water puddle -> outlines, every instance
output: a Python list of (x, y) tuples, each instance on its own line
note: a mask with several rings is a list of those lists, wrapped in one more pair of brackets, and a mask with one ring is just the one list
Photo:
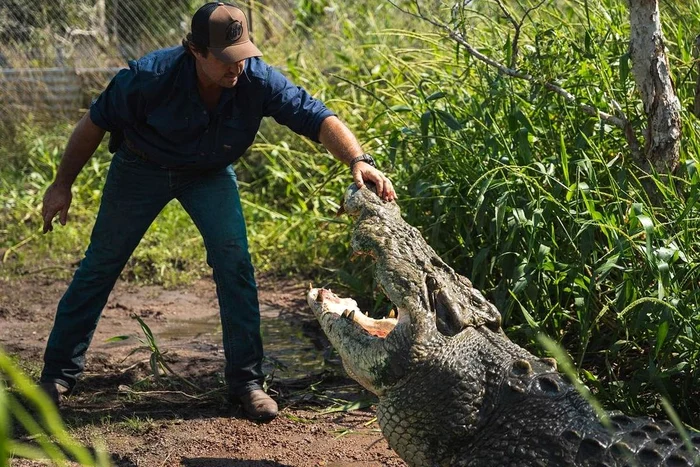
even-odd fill
[[(280, 317), (278, 310), (269, 306), (261, 305), (261, 327), (265, 356), (262, 368), (267, 375), (274, 375), (275, 380), (280, 381), (298, 379), (323, 370), (323, 353), (315, 348), (309, 337), (304, 334), (301, 322)], [(160, 331), (155, 338), (169, 341), (167, 347), (182, 350), (192, 350), (218, 353), (223, 360), (223, 348), (221, 342), (221, 326), (219, 313), (201, 318), (188, 320), (176, 319), (169, 319), (167, 328)]]

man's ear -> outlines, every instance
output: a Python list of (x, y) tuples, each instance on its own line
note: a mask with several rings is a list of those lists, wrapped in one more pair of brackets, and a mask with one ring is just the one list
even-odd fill
[(190, 51), (195, 58), (200, 59), (202, 59), (203, 58), (201, 53), (200, 52), (196, 50), (197, 49), (190, 44), (188, 46)]

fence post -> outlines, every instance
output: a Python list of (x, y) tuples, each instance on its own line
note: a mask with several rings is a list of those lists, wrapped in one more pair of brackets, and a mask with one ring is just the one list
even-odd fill
[(112, 22), (113, 28), (113, 42), (117, 50), (121, 53), (119, 45), (119, 27), (118, 23), (119, 17), (119, 0), (113, 0)]
[(246, 3), (248, 3), (247, 7), (248, 11), (248, 24), (249, 34), (251, 34), (252, 36), (253, 30), (253, 1), (255, 0), (250, 0)]
[(97, 25), (92, 29), (96, 29), (101, 33), (101, 37), (105, 37), (107, 32), (106, 25), (106, 9), (105, 0), (96, 0), (96, 6), (95, 4), (96, 14), (96, 19)]

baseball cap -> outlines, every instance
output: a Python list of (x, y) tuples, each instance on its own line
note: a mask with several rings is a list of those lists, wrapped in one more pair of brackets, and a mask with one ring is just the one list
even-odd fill
[(223, 62), (231, 64), (250, 57), (262, 56), (260, 50), (250, 41), (247, 18), (242, 10), (228, 3), (222, 2), (211, 2), (200, 7), (194, 15), (191, 22), (191, 31), (194, 42), (207, 46), (208, 50), (217, 58)]

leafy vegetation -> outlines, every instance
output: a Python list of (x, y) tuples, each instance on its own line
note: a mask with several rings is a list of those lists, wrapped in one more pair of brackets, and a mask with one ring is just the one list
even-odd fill
[[(0, 412), (0, 465), (9, 465), (9, 460), (14, 457), (52, 461), (57, 465), (66, 465), (69, 460), (73, 460), (84, 466), (110, 466), (109, 456), (103, 447), (92, 452), (76, 441), (68, 432), (56, 408), (45, 393), (36, 386), (0, 348)], [(32, 434), (32, 443), (19, 442), (12, 439), (11, 420), (16, 420), (17, 426)], [(12, 389), (7, 389), (10, 384)]]
[[(537, 332), (548, 334), (567, 349), (585, 382), (605, 405), (634, 413), (663, 414), (662, 397), (668, 400), (687, 424), (700, 425), (698, 388), (700, 251), (698, 205), (698, 123), (692, 112), (695, 73), (691, 47), (700, 25), (700, 2), (662, 3), (662, 13), (674, 80), (683, 108), (683, 142), (680, 170), (668, 177), (643, 173), (630, 162), (624, 135), (573, 107), (541, 85), (510, 78), (479, 62), (423, 21), (379, 0), (356, 3), (330, 2), (323, 14), (312, 9), (315, 25), (296, 35), (290, 28), (285, 39), (265, 49), (267, 61), (279, 65), (292, 80), (312, 91), (345, 120), (394, 181), (406, 220), (419, 228), (437, 251), (500, 308), (508, 334), (516, 341), (535, 350)], [(348, 219), (336, 216), (341, 194), (351, 181), (347, 169), (313, 144), (268, 121), (249, 155), (237, 165), (253, 254), (259, 270), (322, 276), (331, 283), (340, 279), (357, 297), (372, 295), (367, 263), (349, 263)], [(627, 11), (623, 3), (612, 0), (551, 1), (531, 12), (519, 36), (518, 67), (544, 81), (555, 81), (585, 102), (613, 114), (615, 101), (639, 129), (645, 121), (629, 72)], [(68, 274), (87, 243), (109, 157), (102, 148), (75, 184), (71, 223), (46, 236), (39, 235), (41, 195), (53, 176), (69, 126), (62, 124), (46, 130), (31, 122), (17, 131), (12, 145), (3, 145), (0, 168), (0, 246), (4, 275), (20, 275), (56, 266), (50, 273)], [(182, 210), (170, 205), (149, 231), (124, 272), (125, 279), (173, 285), (207, 273), (200, 236)], [(459, 10), (430, 10), (461, 32), (483, 53), (506, 63), (512, 63), (514, 31), (490, 1)], [(505, 2), (515, 13), (522, 14), (516, 2)]]

